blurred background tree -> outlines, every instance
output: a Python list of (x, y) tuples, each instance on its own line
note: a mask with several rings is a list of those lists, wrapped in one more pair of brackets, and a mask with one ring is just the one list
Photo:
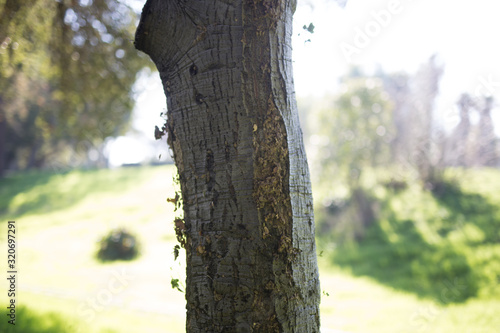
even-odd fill
[(440, 132), (436, 131), (434, 111), (435, 100), (439, 92), (439, 82), (444, 70), (443, 66), (439, 64), (435, 55), (432, 55), (426, 63), (422, 64), (410, 83), (410, 89), (412, 97), (409, 101), (409, 113), (405, 116), (407, 125), (405, 133), (407, 141), (405, 150), (407, 154), (406, 159), (415, 167), (422, 182), (432, 185), (441, 169), (440, 164), (442, 155), (437, 146), (440, 141)]
[(349, 212), (347, 219), (337, 218), (336, 224), (342, 227), (343, 232), (348, 238), (359, 237), (366, 226), (373, 222), (374, 216), (369, 198), (359, 185), (364, 170), (376, 168), (390, 161), (390, 143), (394, 140), (395, 130), (393, 122), (393, 104), (384, 88), (383, 81), (377, 77), (370, 77), (363, 74), (359, 68), (352, 68), (349, 74), (341, 79), (340, 93), (332, 100), (328, 100), (320, 107), (313, 107), (309, 115), (309, 133), (315, 133), (310, 136), (312, 166), (319, 192), (325, 194), (325, 204), (332, 212), (343, 209)]
[(425, 189), (437, 194), (446, 190), (445, 171), (451, 167), (498, 166), (498, 139), (495, 134), (491, 113), (494, 104), (493, 97), (482, 97), (464, 93), (458, 99), (456, 112), (459, 120), (454, 128), (446, 128), (435, 107), (435, 100), (439, 92), (439, 81), (445, 69), (434, 54), (413, 74), (403, 72), (387, 73), (380, 68), (371, 74), (364, 74), (362, 68), (353, 67), (339, 80), (339, 94), (321, 99), (299, 99), (303, 117), (306, 121), (305, 131), (316, 197), (322, 204), (317, 210), (319, 228), (325, 232), (332, 232), (336, 241), (343, 242), (363, 239), (367, 228), (378, 219), (377, 212), (381, 209), (372, 188), (382, 177), (387, 186), (397, 189), (404, 189), (408, 184), (417, 181)]
[[(498, 227), (500, 212), (490, 201), (495, 202), (498, 198), (490, 195), (489, 185), (499, 183), (492, 168), (499, 167), (499, 146), (491, 113), (496, 107), (492, 96), (479, 96), (466, 92), (457, 98), (457, 108), (447, 114), (456, 114), (456, 123), (451, 127), (442, 120), (443, 111), (435, 106), (444, 67), (433, 55), (413, 74), (403, 72), (387, 73), (380, 68), (367, 75), (361, 68), (353, 67), (339, 82), (339, 94), (321, 99), (299, 99), (299, 106), (306, 122), (305, 134), (312, 172), (316, 205), (315, 212), (319, 233), (319, 241), (325, 249), (331, 248), (332, 261), (361, 275), (370, 275), (387, 284), (447, 303), (439, 294), (443, 287), (435, 282), (460, 279), (464, 289), (451, 301), (462, 301), (488, 291), (496, 295), (500, 292), (494, 283), (500, 276), (500, 267), (494, 263), (493, 257), (500, 255)], [(491, 177), (486, 168), (492, 169)], [(479, 169), (476, 175), (472, 167)], [(474, 179), (483, 179), (483, 184)]]
[(123, 2), (115, 0), (46, 0), (26, 1), (0, 0), (0, 175), (6, 168), (13, 169), (86, 165), (105, 165), (102, 142), (108, 137), (123, 133), (128, 126), (134, 101), (131, 92), (137, 73), (146, 66), (150, 66), (150, 62), (135, 50), (132, 42), (137, 18), (133, 10)]
[(340, 167), (347, 167), (342, 171), (347, 177), (347, 182), (350, 188), (355, 188), (359, 186), (359, 180), (363, 170), (367, 167), (375, 167), (390, 160), (390, 144), (393, 139), (394, 133), (392, 118), (393, 107), (388, 95), (383, 86), (383, 82), (378, 78), (365, 76), (358, 70), (353, 70), (350, 74), (341, 79), (341, 93), (334, 105), (333, 113), (329, 122), (322, 121), (324, 131), (326, 133), (328, 124), (332, 125), (330, 134), (335, 133), (331, 139), (332, 146), (336, 148), (331, 157), (337, 162)]
[(498, 145), (497, 144), (498, 140), (495, 134), (493, 120), (492, 122), (491, 111), (493, 107), (494, 101), (492, 97), (485, 97), (479, 107), (479, 121), (476, 130), (476, 138), (477, 147), (475, 159), (477, 161), (477, 165), (482, 166), (494, 167), (499, 165)]

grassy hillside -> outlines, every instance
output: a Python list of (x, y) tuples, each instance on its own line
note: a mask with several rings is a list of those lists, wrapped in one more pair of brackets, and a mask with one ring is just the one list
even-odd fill
[[(172, 251), (176, 242), (173, 230), (173, 206), (165, 200), (174, 196), (173, 166), (162, 166), (111, 170), (73, 171), (63, 174), (21, 174), (5, 180), (0, 180), (1, 215), (0, 232), (1, 247), (5, 249), (5, 223), (7, 219), (16, 221), (18, 231), (19, 275), (19, 304), (25, 307), (18, 320), (22, 323), (25, 312), (32, 323), (41, 320), (55, 332), (156, 332), (158, 327), (168, 328), (173, 332), (183, 331), (184, 295), (170, 287), (171, 278), (183, 279), (182, 258), (174, 263)], [(141, 254), (137, 260), (103, 264), (95, 258), (99, 240), (112, 229), (121, 226), (136, 234), (141, 244)], [(27, 333), (40, 331), (23, 329)], [(0, 328), (1, 332), (5, 323), (1, 321)], [(3, 279), (0, 287), (5, 291)]]
[[(366, 277), (397, 292), (414, 295), (419, 302), (427, 302), (427, 313), (413, 318), (415, 322), (426, 323), (424, 332), (471, 331), (492, 332), (499, 329), (499, 320), (492, 314), (500, 310), (500, 170), (487, 169), (470, 170), (447, 170), (444, 179), (431, 190), (422, 188), (421, 184), (401, 179), (396, 181), (382, 171), (364, 178), (363, 191), (376, 217), (369, 225), (365, 225), (362, 233), (357, 230), (358, 237), (348, 237), (352, 230), (340, 229), (339, 221), (348, 219), (348, 223), (359, 225), (356, 221), (359, 215), (349, 213), (349, 203), (333, 212), (318, 205), (320, 210), (319, 221), (323, 229), (330, 228), (331, 232), (319, 239), (320, 246), (328, 260), (353, 276)], [(445, 312), (447, 319), (436, 322)]]
[[(6, 220), (16, 220), (18, 231), (19, 274), (18, 325), (14, 331), (3, 318), (0, 325), (1, 332), (184, 332), (184, 294), (170, 287), (172, 278), (184, 280), (184, 257), (174, 261), (173, 249), (176, 242), (173, 230), (174, 206), (165, 199), (174, 196), (173, 166), (163, 166), (112, 170), (73, 171), (62, 174), (38, 173), (20, 174), (0, 181), (0, 248), (6, 248)], [(380, 221), (370, 226), (362, 242), (340, 245), (327, 238), (319, 239), (321, 285), (323, 292), (321, 308), (323, 332), (333, 329), (354, 332), (497, 332), (500, 325), (500, 303), (494, 281), (498, 276), (498, 208), (500, 204), (498, 171), (462, 173), (458, 178), (460, 186), (438, 196), (412, 186), (398, 192), (381, 185), (370, 186), (374, 201), (380, 203)], [(136, 260), (102, 263), (94, 257), (99, 239), (114, 227), (123, 227), (137, 235), (141, 244), (141, 254)], [(0, 288), (6, 290), (5, 281), (1, 281)], [(0, 267), (5, 270), (3, 259)]]
[[(403, 188), (396, 190), (385, 182), (372, 183), (366, 190), (373, 205), (377, 207), (376, 218), (357, 242), (341, 243), (332, 254), (334, 262), (348, 269), (356, 275), (368, 275), (387, 285), (444, 303), (453, 303), (462, 302), (470, 298), (500, 298), (500, 172), (496, 170), (450, 170), (434, 190), (425, 190), (417, 183), (409, 183)], [(338, 243), (338, 239), (329, 240), (334, 243)]]

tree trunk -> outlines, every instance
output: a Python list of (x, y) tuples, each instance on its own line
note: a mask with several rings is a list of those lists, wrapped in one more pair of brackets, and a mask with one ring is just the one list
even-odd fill
[(319, 305), (320, 293), (314, 236), (314, 222), (310, 178), (299, 124), (293, 85), (291, 51), (292, 17), (295, 4), (289, 1), (238, 0), (234, 1), (148, 0), (143, 10), (135, 41), (137, 48), (149, 54), (159, 70), (167, 98), (168, 118), (165, 126), (178, 170), (183, 202), (184, 222), (176, 221), (176, 228), (187, 255), (187, 280), (186, 284), (187, 316), (187, 332), (319, 332)]

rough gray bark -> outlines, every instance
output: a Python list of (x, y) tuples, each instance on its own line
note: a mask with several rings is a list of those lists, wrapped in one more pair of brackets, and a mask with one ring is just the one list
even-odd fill
[(150, 55), (159, 70), (167, 98), (168, 118), (165, 128), (178, 170), (183, 201), (184, 221), (176, 221), (176, 230), (187, 253), (187, 277), (186, 288), (188, 332), (319, 332), (319, 304), (320, 294), (314, 235), (314, 223), (309, 173), (298, 118), (293, 85), (291, 51), (292, 17), (295, 4), (289, 1), (271, 0), (208, 1), (174, 0), (168, 1), (148, 0), (143, 10), (135, 41), (137, 48)]

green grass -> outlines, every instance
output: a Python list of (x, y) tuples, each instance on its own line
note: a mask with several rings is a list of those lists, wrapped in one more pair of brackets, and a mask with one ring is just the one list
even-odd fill
[(321, 307), (322, 326), (341, 330), (347, 332), (373, 333), (454, 332), (462, 333), (477, 332), (498, 332), (500, 325), (500, 300), (471, 299), (463, 303), (445, 305), (428, 299), (423, 299), (412, 293), (405, 292), (398, 288), (383, 284), (371, 277), (355, 277), (346, 271), (330, 267), (327, 258), (320, 259), (321, 287), (329, 296), (323, 295)]
[[(183, 271), (179, 266), (180, 260), (174, 263), (172, 252), (176, 243), (173, 231), (173, 206), (165, 200), (174, 196), (174, 166), (159, 167), (130, 168), (113, 170), (73, 171), (62, 174), (41, 173), (39, 180), (34, 173), (20, 174), (0, 182), (0, 191), (11, 196), (1, 196), (1, 200), (0, 229), (5, 230), (7, 220), (16, 220), (18, 245), (19, 293), (18, 301), (33, 318), (46, 318), (46, 312), (56, 313), (66, 321), (74, 323), (72, 328), (62, 328), (69, 332), (75, 332), (82, 328), (81, 332), (155, 332), (156, 327), (170, 328), (174, 332), (183, 331), (184, 295), (171, 289), (170, 282), (172, 277), (183, 278)], [(136, 260), (128, 262), (124, 261), (102, 264), (96, 258), (95, 254), (98, 248), (98, 241), (112, 229), (120, 226), (134, 233), (142, 244), (140, 256)], [(6, 233), (2, 231), (0, 235), (0, 247), (5, 248)], [(123, 285), (118, 282), (116, 276), (128, 276)], [(0, 288), (6, 291), (6, 282), (2, 280)], [(24, 320), (20, 313), (18, 321)]]
[[(413, 296), (415, 301), (430, 309), (426, 317), (413, 318), (413, 322), (426, 323), (425, 332), (467, 332), (471, 331), (490, 332), (499, 331), (499, 323), (491, 311), (500, 311), (500, 194), (500, 170), (481, 169), (477, 170), (448, 170), (442, 183), (433, 191), (425, 190), (417, 183), (408, 182), (406, 186), (395, 190), (386, 186), (387, 180), (378, 180), (373, 177), (364, 183), (365, 189), (377, 213), (377, 219), (365, 228), (363, 236), (356, 241), (343, 241), (342, 235), (319, 238), (319, 246), (328, 260), (341, 267), (343, 272), (359, 277), (365, 277), (395, 292)], [(329, 214), (322, 211), (320, 223), (326, 223)], [(391, 296), (385, 295), (384, 302)]]
[[(19, 174), (0, 181), (0, 248), (5, 249), (6, 220), (16, 220), (18, 243), (19, 294), (16, 332), (125, 332), (183, 332), (185, 313), (184, 295), (170, 286), (172, 278), (184, 281), (184, 256), (174, 261), (172, 252), (176, 241), (173, 229), (174, 206), (165, 199), (174, 196), (174, 166), (164, 166), (110, 170), (74, 171), (61, 174), (39, 173)], [(412, 186), (396, 194), (376, 184), (373, 188), (374, 197), (380, 202), (384, 219), (372, 226), (363, 242), (340, 247), (326, 238), (318, 240), (318, 249), (323, 252), (319, 259), (323, 295), (321, 309), (323, 327), (351, 332), (497, 332), (500, 326), (500, 303), (494, 281), (497, 277), (499, 264), (497, 235), (499, 229), (494, 226), (500, 204), (498, 172), (486, 171), (460, 173), (460, 192), (436, 196)], [(136, 234), (141, 244), (141, 254), (134, 260), (101, 264), (95, 257), (98, 241), (112, 229), (122, 227)], [(463, 294), (463, 282), (454, 279), (469, 275), (473, 282)], [(0, 332), (14, 332), (4, 318), (0, 323)], [(443, 295), (456, 298), (451, 302), (443, 302)], [(0, 290), (6, 290), (6, 281), (1, 279)], [(0, 268), (4, 271), (6, 263), (2, 260)], [(455, 220), (462, 221), (456, 229)]]
[(27, 333), (64, 333), (72, 330), (74, 327), (72, 323), (67, 321), (58, 314), (49, 312), (34, 312), (25, 307), (19, 307), (16, 311), (16, 325), (11, 325), (5, 320), (0, 321), (0, 331), (6, 333), (16, 333), (20, 332)]
[(103, 195), (124, 191), (148, 178), (148, 169), (135, 168), (137, 169), (120, 169), (112, 171), (108, 170), (76, 170), (64, 173), (42, 172), (31, 172), (21, 173), (8, 178), (0, 179), (0, 214), (16, 217), (50, 212), (74, 206), (90, 195)]

